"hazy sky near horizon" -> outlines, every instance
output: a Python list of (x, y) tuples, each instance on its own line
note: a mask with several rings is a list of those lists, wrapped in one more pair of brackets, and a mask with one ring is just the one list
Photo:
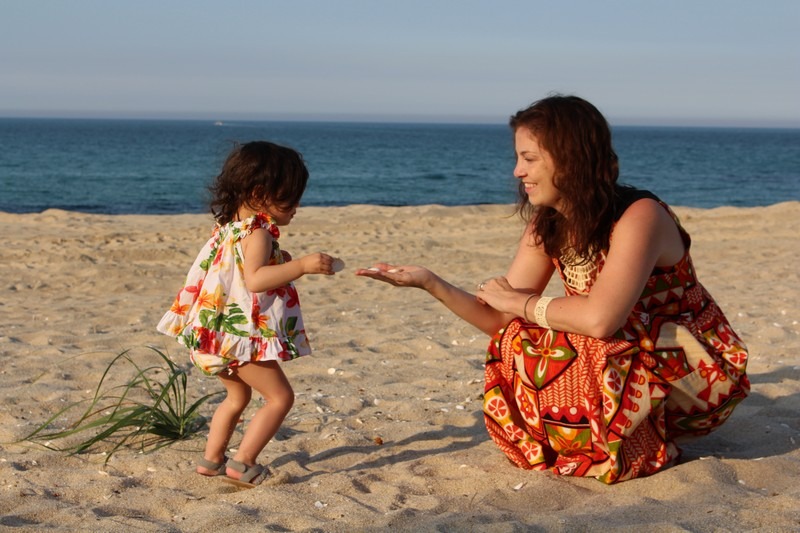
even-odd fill
[(91, 116), (244, 119), (271, 118), (504, 122), (512, 112), (552, 92), (577, 94), (595, 103), (614, 124), (756, 125), (800, 127), (800, 4), (797, 0), (607, 1), (545, 1), (405, 0), (401, 2), (338, 0), (277, 1), (145, 0), (122, 2), (99, 0), (0, 0), (0, 116)]

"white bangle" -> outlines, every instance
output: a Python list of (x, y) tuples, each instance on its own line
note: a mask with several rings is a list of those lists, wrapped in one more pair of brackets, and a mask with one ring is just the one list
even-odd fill
[(550, 303), (554, 299), (551, 297), (541, 297), (537, 302), (534, 309), (534, 318), (537, 324), (547, 329), (551, 329), (547, 321), (546, 316), (546, 310)]

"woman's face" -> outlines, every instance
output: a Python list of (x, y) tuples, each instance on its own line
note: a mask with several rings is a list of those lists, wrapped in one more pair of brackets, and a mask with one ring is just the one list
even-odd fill
[(561, 192), (554, 185), (555, 166), (551, 155), (541, 147), (537, 138), (529, 129), (520, 126), (515, 133), (516, 164), (513, 175), (523, 183), (530, 203), (537, 206), (546, 206), (560, 211), (563, 204)]

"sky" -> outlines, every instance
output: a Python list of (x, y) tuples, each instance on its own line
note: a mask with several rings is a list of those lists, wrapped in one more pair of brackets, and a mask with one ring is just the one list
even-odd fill
[(438, 122), (506, 122), (510, 114), (551, 93), (576, 94), (594, 103), (613, 124), (800, 127), (800, 0), (789, 0), (555, 1), (521, 0), (307, 0), (135, 0), (0, 0), (0, 116), (322, 120), (376, 120)]

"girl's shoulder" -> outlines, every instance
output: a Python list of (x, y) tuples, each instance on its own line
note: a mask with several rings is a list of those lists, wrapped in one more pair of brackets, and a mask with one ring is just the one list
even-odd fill
[(265, 229), (272, 235), (273, 239), (278, 239), (280, 235), (280, 231), (270, 216), (264, 213), (256, 213), (256, 214), (241, 221), (236, 221), (229, 223), (230, 228), (235, 240), (240, 240), (251, 234), (254, 230)]

